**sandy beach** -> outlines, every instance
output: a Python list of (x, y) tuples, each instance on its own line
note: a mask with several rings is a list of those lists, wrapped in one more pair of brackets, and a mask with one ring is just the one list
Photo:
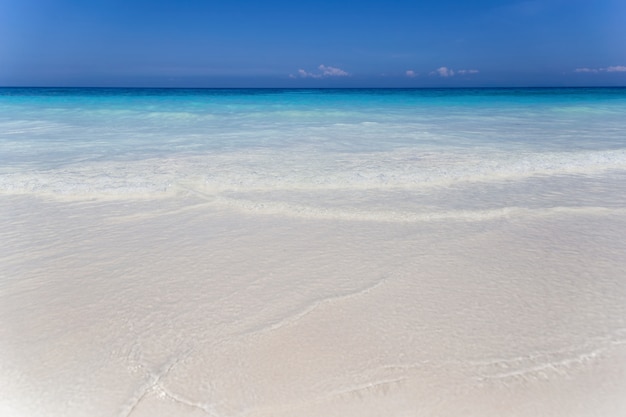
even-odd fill
[(626, 213), (621, 209), (571, 209), (519, 210), (472, 221), (466, 218), (407, 222), (344, 220), (279, 215), (223, 206), (190, 193), (156, 199), (65, 201), (25, 196), (3, 196), (1, 201), (2, 223), (1, 363), (2, 415), (13, 416), (436, 416), (618, 416), (626, 413), (626, 287), (624, 283)]

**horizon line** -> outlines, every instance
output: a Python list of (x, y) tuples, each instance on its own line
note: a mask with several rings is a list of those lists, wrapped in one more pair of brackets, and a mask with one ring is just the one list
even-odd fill
[(442, 89), (513, 89), (517, 88), (526, 89), (546, 89), (569, 88), (573, 89), (596, 88), (626, 88), (626, 85), (531, 85), (489, 86), (423, 86), (417, 87), (413, 86), (409, 87), (394, 86), (384, 87), (377, 86), (369, 87), (340, 86), (326, 87), (270, 87), (266, 86), (252, 87), (193, 87), (187, 86), (183, 87), (171, 86), (104, 86), (98, 85), (66, 86), (43, 85), (31, 86), (26, 85), (18, 86), (0, 86), (0, 89), (108, 89), (131, 89), (194, 90), (297, 90), (360, 90), (364, 89), (379, 90), (409, 90)]

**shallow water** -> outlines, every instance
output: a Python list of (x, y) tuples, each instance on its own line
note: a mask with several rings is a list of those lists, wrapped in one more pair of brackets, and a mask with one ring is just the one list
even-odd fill
[(0, 390), (10, 394), (0, 401), (0, 415), (100, 416), (179, 415), (246, 416), (462, 416), (620, 416), (626, 414), (626, 260), (626, 150), (626, 89), (326, 90), (0, 89), (0, 366)]

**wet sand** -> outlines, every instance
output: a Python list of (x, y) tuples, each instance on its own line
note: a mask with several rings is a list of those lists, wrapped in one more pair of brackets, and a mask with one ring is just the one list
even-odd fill
[(0, 196), (0, 320), (0, 414), (10, 416), (360, 416), (626, 416), (626, 238), (626, 212), (618, 207), (593, 207), (504, 210), (485, 216), (420, 217), (388, 221), (366, 216), (313, 216), (208, 202), (195, 192), (168, 197), (145, 199), (63, 201), (31, 196)]

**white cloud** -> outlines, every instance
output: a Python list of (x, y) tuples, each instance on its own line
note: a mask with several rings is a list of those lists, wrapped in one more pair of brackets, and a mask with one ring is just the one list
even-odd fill
[(578, 68), (574, 70), (574, 72), (581, 73), (589, 73), (610, 72), (626, 72), (626, 66), (608, 66), (610, 67), (600, 68)]
[(454, 71), (451, 69), (446, 68), (448, 67), (441, 67), (436, 70), (436, 72), (442, 77), (449, 77), (454, 76)]
[(598, 69), (582, 68), (578, 68), (573, 71), (580, 73), (596, 73), (600, 71)]
[(291, 79), (292, 78), (321, 78), (322, 76), (323, 75), (319, 74), (308, 72), (303, 69), (298, 69), (297, 74), (297, 75), (290, 74)]
[(349, 74), (345, 71), (336, 67), (326, 66), (322, 64), (318, 67), (321, 72), (322, 70), (322, 75), (325, 76), (348, 76)]
[(299, 69), (298, 72), (298, 76), (302, 77), (303, 78), (311, 77), (312, 78), (318, 78), (321, 76), (316, 74), (310, 73), (308, 72), (303, 69)]
[(328, 66), (321, 64), (318, 68), (319, 72), (308, 72), (303, 69), (299, 69), (297, 73), (297, 77), (290, 73), (290, 78), (298, 78), (296, 77), (305, 78), (317, 78), (336, 77), (349, 76), (349, 73), (341, 69), (336, 67)]
[(442, 77), (452, 77), (456, 75), (467, 75), (476, 74), (480, 72), (475, 69), (465, 69), (455, 70), (448, 68), (444, 66), (439, 68), (429, 74), (434, 75), (438, 75)]
[(413, 70), (407, 70), (405, 73), (406, 76), (412, 78), (416, 77), (418, 74)]
[(474, 69), (468, 69), (470, 70), (461, 69), (463, 70), (458, 70), (457, 73), (462, 75), (471, 74), (475, 74), (479, 73), (479, 71)]

